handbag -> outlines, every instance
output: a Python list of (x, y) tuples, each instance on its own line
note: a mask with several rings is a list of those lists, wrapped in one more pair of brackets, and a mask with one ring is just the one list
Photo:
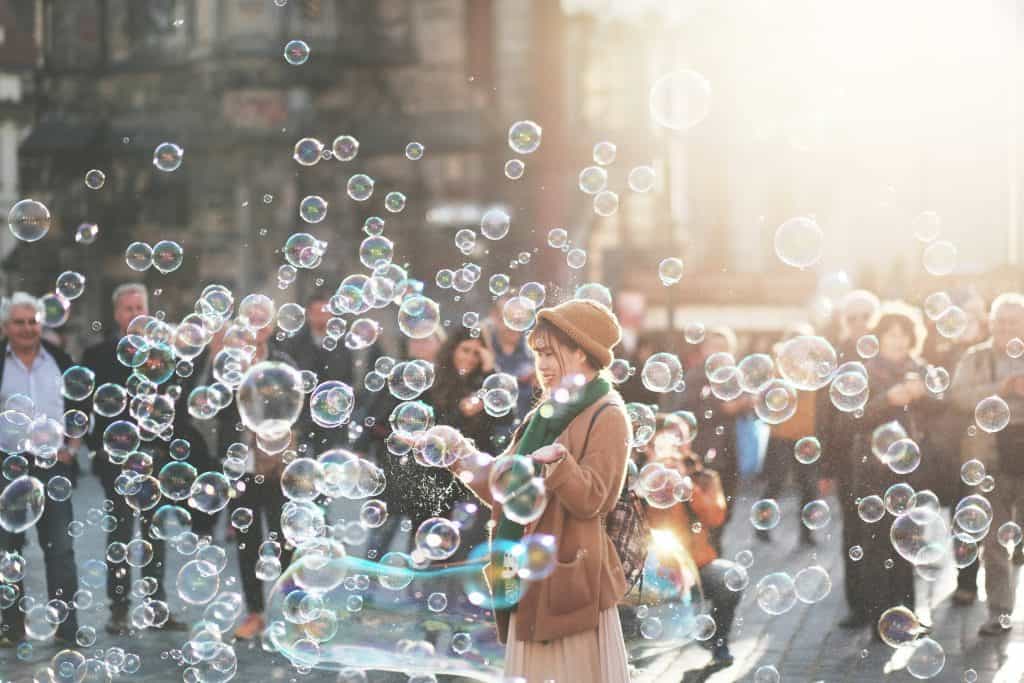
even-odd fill
[[(627, 584), (627, 593), (641, 580), (648, 553), (650, 529), (647, 519), (645, 503), (641, 497), (624, 485), (616, 504), (603, 518), (606, 533), (612, 542), (624, 571)], [(606, 401), (594, 414), (588, 427), (579, 462), (581, 463), (586, 456), (590, 435), (600, 413), (612, 403)]]

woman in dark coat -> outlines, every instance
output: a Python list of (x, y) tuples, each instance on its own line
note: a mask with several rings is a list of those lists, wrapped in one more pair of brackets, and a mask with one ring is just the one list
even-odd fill
[[(855, 499), (875, 495), (883, 497), (889, 487), (900, 482), (908, 483), (917, 490), (925, 489), (932, 469), (927, 460), (928, 447), (925, 442), (929, 424), (942, 404), (927, 391), (924, 381), (926, 367), (918, 355), (926, 333), (917, 310), (905, 304), (895, 302), (882, 305), (870, 332), (879, 339), (879, 354), (865, 362), (868, 373), (870, 397), (856, 426), (852, 448), (849, 454)], [(914, 567), (891, 546), (890, 529), (894, 518), (888, 514), (877, 522), (869, 523), (859, 518), (844, 519), (844, 524), (854, 525), (850, 539), (863, 550), (863, 559), (851, 566), (860, 576), (856, 584), (864, 588), (858, 602), (864, 610), (856, 616), (874, 630), (883, 611), (900, 604), (914, 610)], [(908, 438), (913, 439), (924, 455), (917, 469), (907, 474), (898, 474), (872, 452), (872, 437), (877, 427), (893, 421), (899, 423)]]

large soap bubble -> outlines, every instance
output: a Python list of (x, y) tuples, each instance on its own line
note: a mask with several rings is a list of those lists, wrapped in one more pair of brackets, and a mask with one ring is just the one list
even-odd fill
[(240, 418), (245, 426), (258, 434), (268, 435), (279, 435), (288, 431), (298, 418), (303, 406), (302, 380), (299, 372), (290, 365), (275, 361), (265, 361), (249, 367), (239, 387), (237, 399)]
[(0, 494), (0, 527), (11, 533), (19, 533), (32, 527), (40, 518), (44, 511), (46, 495), (44, 485), (37, 478), (27, 475), (22, 475), (7, 484)]
[(649, 105), (651, 116), (657, 124), (669, 129), (682, 131), (694, 127), (707, 117), (711, 104), (711, 87), (707, 79), (698, 73), (690, 70), (677, 70), (660, 77), (651, 88), (649, 96)]
[(788, 340), (780, 345), (777, 352), (777, 364), (780, 374), (797, 389), (805, 391), (813, 391), (821, 388), (828, 384), (837, 368), (837, 355), (835, 350), (825, 337), (802, 335)]

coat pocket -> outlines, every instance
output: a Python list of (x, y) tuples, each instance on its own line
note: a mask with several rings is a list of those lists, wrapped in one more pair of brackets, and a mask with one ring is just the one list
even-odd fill
[(552, 615), (560, 615), (570, 613), (580, 609), (592, 602), (593, 596), (584, 555), (580, 554), (570, 562), (566, 563), (558, 562), (548, 581), (547, 589), (549, 610)]

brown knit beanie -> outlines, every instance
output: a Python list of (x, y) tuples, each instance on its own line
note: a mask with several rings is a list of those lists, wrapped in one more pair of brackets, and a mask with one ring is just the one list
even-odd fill
[(613, 357), (612, 348), (618, 344), (621, 338), (621, 329), (615, 315), (606, 307), (593, 301), (573, 299), (553, 307), (542, 309), (537, 315), (537, 319), (547, 321), (567, 335), (600, 364), (600, 368), (604, 368), (611, 364)]

